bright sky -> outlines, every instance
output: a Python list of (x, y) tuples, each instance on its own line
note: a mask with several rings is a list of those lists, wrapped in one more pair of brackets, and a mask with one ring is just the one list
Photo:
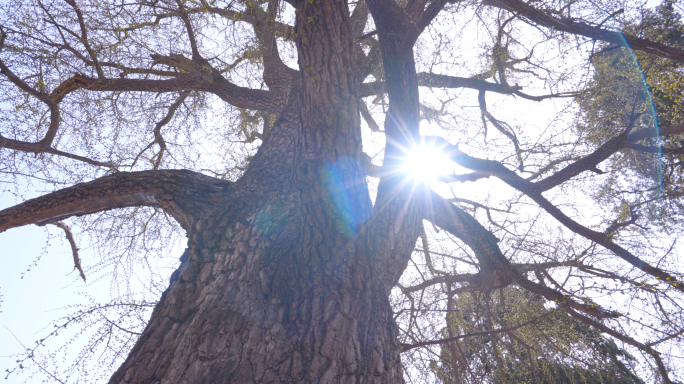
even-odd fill
[[(0, 272), (0, 364), (3, 380), (7, 374), (6, 369), (13, 370), (17, 365), (18, 355), (25, 351), (25, 347), (34, 348), (37, 341), (49, 335), (54, 329), (54, 322), (63, 323), (62, 317), (75, 313), (75, 305), (89, 305), (89, 299), (100, 304), (111, 301), (109, 274), (99, 278), (96, 272), (89, 274), (88, 267), (98, 262), (93, 252), (87, 248), (87, 240), (76, 236), (81, 262), (86, 272), (87, 284), (83, 283), (78, 273), (74, 269), (72, 252), (62, 230), (54, 226), (41, 227), (30, 225), (0, 233), (0, 257), (2, 261)], [(70, 342), (67, 355), (62, 351), (58, 352), (56, 361), (61, 370), (71, 363), (90, 337), (86, 334)], [(56, 382), (43, 372), (33, 376), (14, 373), (2, 382), (10, 384), (43, 382)], [(47, 344), (47, 348), (38, 349), (44, 353), (52, 352), (69, 341), (80, 330), (78, 326), (69, 328)], [(18, 203), (12, 194), (0, 191), (0, 211)], [(183, 250), (175, 247), (172, 254), (159, 264), (177, 260)], [(161, 273), (171, 273), (173, 269), (160, 269)], [(134, 289), (139, 282), (130, 281)], [(48, 231), (52, 235), (48, 245)]]
[[(44, 337), (52, 331), (52, 322), (62, 316), (66, 315), (69, 311), (61, 308), (78, 303), (85, 303), (85, 298), (76, 293), (79, 289), (83, 289), (83, 283), (78, 276), (78, 272), (73, 272), (73, 260), (70, 247), (57, 227), (47, 228), (52, 233), (58, 235), (59, 239), (53, 239), (44, 253), (48, 238), (45, 228), (31, 225), (0, 233), (0, 256), (2, 263), (0, 270), (0, 292), (2, 299), (0, 306), (0, 366), (3, 372), (3, 380), (6, 375), (5, 369), (15, 368), (17, 357), (12, 355), (24, 352), (24, 346), (31, 348), (35, 346), (35, 342)], [(109, 293), (106, 284), (100, 283), (86, 288), (89, 293), (102, 301), (109, 300)], [(16, 204), (14, 197), (7, 192), (0, 195), (0, 210)], [(13, 374), (3, 382), (12, 384), (24, 382), (26, 376)], [(84, 264), (88, 264), (92, 254), (85, 249), (80, 255)], [(37, 382), (43, 375), (32, 378), (29, 382)]]

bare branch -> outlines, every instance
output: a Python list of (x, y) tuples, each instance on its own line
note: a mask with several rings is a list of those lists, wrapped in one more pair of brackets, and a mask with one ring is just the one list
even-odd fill
[[(511, 86), (495, 83), (488, 82), (482, 79), (459, 77), (423, 72), (418, 74), (418, 82), (419, 86), (431, 88), (463, 88), (472, 89), (480, 91), (487, 91), (509, 95), (514, 95), (529, 100), (536, 101), (540, 101), (551, 98), (577, 97), (578, 93), (572, 92), (535, 96), (526, 94), (520, 91), (522, 86)], [(385, 84), (381, 81), (360, 84), (359, 95), (362, 97), (370, 96), (385, 92)]]
[(415, 23), (416, 24), (414, 36), (416, 36), (411, 38), (415, 42), (424, 29), (425, 29), (446, 5), (450, 0), (433, 0), (421, 14), (418, 18)]
[[(41, 90), (37, 90), (30, 86), (10, 70), (2, 60), (0, 60), (0, 73), (4, 74), (12, 83), (22, 90), (35, 97), (47, 105), (50, 111), (50, 123), (44, 137), (39, 142), (32, 143), (6, 138), (0, 135), (0, 148), (5, 148), (33, 153), (48, 153), (81, 161), (92, 165), (114, 169), (115, 165), (108, 162), (101, 162), (77, 155), (58, 150), (51, 146), (56, 136), (59, 127), (60, 117), (59, 101), (55, 99)], [(0, 30), (0, 51), (2, 50), (6, 36), (4, 32)]]
[(370, 129), (374, 132), (378, 132), (380, 131), (380, 127), (379, 126), (370, 113), (366, 104), (364, 100), (359, 100), (359, 107), (360, 113), (363, 118), (366, 122)]
[[(551, 161), (532, 174), (532, 175), (526, 178), (526, 180), (531, 181), (539, 177), (545, 173), (552, 169), (556, 166), (565, 162), (573, 161), (578, 159), (574, 157), (566, 157), (564, 158), (556, 159)], [(600, 174), (604, 172), (597, 169), (598, 168), (591, 169), (591, 170)]]
[(478, 96), (478, 101), (481, 112), (486, 135), (487, 120), (492, 123), (498, 131), (508, 138), (513, 143), (519, 163), (518, 169), (522, 171), (524, 169), (524, 165), (519, 144), (517, 137), (510, 126), (504, 122), (500, 121), (492, 116), (487, 109), (485, 95), (486, 97), (486, 92), (481, 90)]
[(72, 251), (73, 258), (74, 264), (74, 268), (77, 269), (84, 282), (86, 281), (86, 278), (80, 263), (78, 252), (78, 248), (76, 244), (75, 240), (70, 228), (62, 221), (49, 223), (58, 227), (64, 231), (67, 239), (71, 247)]
[[(269, 0), (267, 9), (265, 13), (260, 7), (254, 7), (253, 13), (257, 16), (260, 21), (254, 24), (253, 28), (258, 40), (264, 64), (263, 79), (272, 91), (280, 93), (287, 93), (293, 82), (300, 80), (298, 71), (292, 69), (283, 63), (279, 51), (276, 38), (274, 21), (277, 16), (278, 8), (279, 4), (278, 0)], [(285, 102), (283, 98), (283, 107)]]
[(611, 139), (587, 156), (570, 164), (560, 171), (533, 184), (541, 192), (551, 189), (574, 177), (587, 170), (595, 170), (598, 164), (607, 159), (613, 154), (619, 150), (629, 146), (636, 145), (637, 141), (652, 137), (673, 135), (677, 134), (684, 133), (684, 124), (680, 124), (662, 128), (658, 131), (653, 129), (644, 129), (630, 133), (630, 126), (621, 134)]
[(427, 341), (413, 344), (402, 344), (402, 352), (405, 352), (411, 349), (431, 345), (442, 344), (461, 339), (470, 337), (492, 335), (490, 334), (506, 333), (529, 325), (556, 312), (557, 311), (550, 311), (545, 314), (534, 318), (527, 321), (511, 327), (490, 330), (486, 331), (474, 332), (456, 336), (443, 339)]
[[(176, 78), (160, 80), (140, 79), (95, 79), (77, 75), (65, 81), (51, 93), (50, 98), (59, 103), (67, 94), (78, 89), (83, 89), (95, 91), (150, 92), (159, 93), (164, 92), (201, 91), (213, 93), (226, 102), (240, 108), (268, 111), (272, 113), (278, 113), (280, 104), (275, 96), (269, 91), (246, 88), (235, 85), (213, 71), (210, 79), (200, 74), (180, 76)], [(182, 65), (176, 55), (178, 66)]]
[[(436, 138), (437, 142), (442, 142), (442, 146), (449, 157), (455, 162), (460, 165), (473, 170), (488, 172), (500, 179), (510, 186), (525, 194), (535, 202), (543, 209), (567, 228), (572, 231), (612, 251), (618, 256), (635, 267), (655, 277), (679, 290), (684, 292), (684, 284), (668, 273), (645, 262), (617, 244), (613, 243), (605, 233), (595, 231), (581, 225), (566, 215), (557, 207), (543, 197), (538, 186), (524, 179), (498, 162), (494, 161), (475, 158), (467, 155), (454, 146), (448, 143), (444, 139)], [(626, 142), (626, 134), (622, 140)]]
[(79, 25), (81, 32), (79, 39), (85, 48), (91, 58), (97, 73), (99, 79), (104, 79), (104, 73), (100, 65), (96, 54), (92, 48), (88, 40), (87, 29), (84, 19), (83, 15), (75, 0), (65, 0), (65, 2), (71, 6), (74, 10), (77, 16)]
[(668, 148), (660, 146), (648, 146), (637, 144), (627, 144), (627, 148), (639, 151), (644, 152), (659, 154), (684, 154), (684, 148)]
[(653, 137), (664, 136), (668, 136), (680, 134), (684, 133), (684, 124), (678, 124), (665, 127), (660, 127), (657, 129), (653, 129), (647, 128), (636, 131), (630, 134), (628, 139), (630, 143), (635, 143), (644, 139)]
[[(262, 10), (258, 7), (249, 8), (244, 12), (238, 12), (227, 9), (223, 9), (210, 6), (203, 0), (203, 4), (207, 4), (203, 8), (199, 9), (188, 10), (188, 13), (195, 12), (207, 12), (219, 15), (233, 21), (242, 21), (256, 26), (257, 25), (263, 22), (262, 18), (256, 13)], [(294, 37), (294, 28), (289, 25), (274, 21), (271, 21), (269, 24), (274, 31), (279, 33), (282, 36), (291, 39)]]
[(519, 14), (529, 21), (531, 24), (544, 26), (558, 31), (565, 32), (628, 47), (635, 50), (640, 50), (652, 55), (664, 57), (684, 64), (684, 51), (659, 43), (644, 39), (639, 38), (588, 24), (568, 18), (555, 17), (526, 3), (521, 0), (484, 0), (483, 4), (488, 5), (507, 10), (515, 14)]
[(493, 284), (489, 282), (494, 287), (507, 285), (512, 280), (522, 287), (547, 299), (567, 306), (600, 318), (616, 317), (617, 313), (605, 310), (594, 304), (585, 304), (577, 302), (557, 291), (529, 280), (504, 256), (499, 247), (497, 238), (474, 218), (442, 197), (433, 192), (430, 195), (430, 209), (426, 214), (425, 218), (441, 228), (462, 240), (465, 244), (473, 250), (480, 264), (479, 280), (494, 278)]
[(81, 161), (95, 166), (108, 168), (114, 170), (117, 168), (115, 164), (110, 162), (101, 162), (82, 156), (54, 149), (54, 148), (45, 146), (40, 142), (32, 143), (16, 140), (6, 138), (0, 135), (0, 148), (5, 148), (32, 153), (46, 153)]
[(182, 20), (185, 26), (188, 37), (190, 43), (192, 55), (192, 60), (199, 62), (203, 59), (199, 52), (193, 28), (183, 5), (183, 0), (177, 0), (176, 2), (179, 8), (179, 12)]
[(476, 276), (472, 274), (461, 274), (457, 275), (449, 275), (436, 277), (425, 281), (419, 284), (408, 287), (401, 288), (402, 292), (409, 293), (421, 290), (433, 285), (437, 284), (448, 283), (463, 283), (472, 281), (472, 279)]
[(180, 94), (178, 98), (169, 108), (164, 118), (157, 123), (153, 131), (155, 139), (142, 151), (136, 156), (131, 167), (135, 165), (140, 156), (155, 143), (159, 146), (159, 152), (155, 155), (156, 159), (154, 162), (154, 170), (158, 170), (166, 150), (166, 142), (161, 134), (161, 128), (168, 124), (173, 117), (176, 111), (183, 103), (189, 94), (189, 92), (185, 91)]
[(190, 225), (194, 217), (203, 212), (204, 200), (217, 193), (224, 194), (231, 183), (190, 171), (172, 170), (162, 171), (122, 172), (60, 190), (0, 211), (0, 232), (20, 226), (32, 224), (42, 225), (62, 220), (74, 216), (79, 216), (112, 209), (136, 206), (159, 206), (173, 216), (184, 228)]
[(466, 174), (462, 174), (442, 175), (438, 176), (437, 180), (441, 182), (473, 182), (479, 180), (483, 178), (488, 178), (492, 175), (486, 172), (481, 172), (478, 171)]
[(513, 94), (523, 88), (519, 86), (510, 86), (502, 84), (492, 83), (483, 80), (472, 78), (467, 78), (423, 72), (419, 74), (419, 85), (423, 86), (441, 88), (467, 88), (482, 91), (490, 91), (502, 94)]
[(596, 169), (597, 165), (611, 156), (616, 152), (626, 146), (628, 142), (628, 134), (624, 133), (613, 138), (601, 146), (596, 150), (590, 154), (570, 164), (558, 172), (535, 183), (534, 186), (541, 192), (551, 189), (563, 183), (585, 171), (589, 170)]

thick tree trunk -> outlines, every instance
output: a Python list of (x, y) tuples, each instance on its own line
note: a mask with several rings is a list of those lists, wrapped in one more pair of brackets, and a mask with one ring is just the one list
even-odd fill
[(112, 377), (110, 383), (400, 383), (402, 379), (397, 333), (388, 299), (388, 291), (398, 274), (378, 273), (381, 255), (368, 239), (364, 223), (371, 217), (372, 208), (360, 163), (361, 145), (356, 86), (352, 64), (352, 40), (347, 3), (340, 0), (305, 0), (298, 3), (297, 26), (301, 86), (292, 90), (288, 107), (271, 130), (246, 174), (226, 192), (226, 198), (211, 202), (188, 231), (188, 248), (168, 290), (164, 293), (148, 325), (123, 365)]
[[(233, 186), (228, 194), (234, 197), (225, 202), (216, 201), (189, 231), (188, 247), (181, 266), (154, 312), (148, 326), (126, 361), (111, 379), (111, 383), (249, 383), (253, 382), (386, 383), (402, 382), (396, 331), (387, 297), (386, 282), (372, 276), (371, 259), (354, 237), (340, 231), (336, 222), (328, 223), (339, 235), (328, 237), (326, 228), (311, 228), (302, 215), (301, 193), (292, 182), (293, 156), (297, 135), (296, 127), (286, 120), (280, 120), (265, 144), (274, 150), (260, 152), (247, 175)], [(326, 204), (320, 204), (320, 210), (326, 215)], [(266, 167), (261, 164), (280, 165)]]

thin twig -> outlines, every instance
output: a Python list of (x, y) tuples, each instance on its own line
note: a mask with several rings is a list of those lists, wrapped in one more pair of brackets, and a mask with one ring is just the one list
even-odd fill
[(75, 241), (74, 237), (71, 231), (69, 226), (67, 226), (63, 221), (54, 222), (49, 223), (56, 226), (62, 229), (65, 233), (67, 239), (71, 247), (73, 256), (74, 263), (74, 267), (78, 270), (84, 282), (87, 281), (83, 270), (81, 266), (79, 257), (78, 252), (78, 248)]

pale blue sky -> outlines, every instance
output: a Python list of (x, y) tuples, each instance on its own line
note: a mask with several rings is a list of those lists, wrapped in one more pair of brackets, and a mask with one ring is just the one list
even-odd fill
[[(2, 299), (0, 306), (0, 368), (2, 368), (2, 380), (6, 375), (5, 370), (15, 368), (17, 357), (12, 355), (23, 352), (22, 342), (26, 347), (34, 347), (36, 341), (50, 333), (53, 327), (52, 322), (62, 316), (66, 315), (68, 311), (60, 308), (79, 302), (85, 302), (85, 298), (75, 293), (84, 288), (77, 272), (73, 272), (73, 259), (69, 245), (56, 227), (47, 229), (60, 237), (51, 241), (44, 253), (48, 237), (45, 228), (32, 225), (9, 230), (0, 234), (0, 257), (2, 261), (0, 269), (0, 292)], [(106, 284), (84, 287), (92, 295), (107, 300), (109, 295)], [(0, 210), (15, 204), (15, 198), (6, 192), (0, 195)], [(12, 384), (25, 382), (27, 375), (13, 374), (4, 383)], [(86, 264), (91, 255), (87, 250), (81, 253), (81, 257)], [(41, 382), (44, 377), (38, 375), (26, 381), (32, 383)], [(30, 271), (23, 274), (30, 266)], [(40, 257), (39, 263), (34, 263)]]

